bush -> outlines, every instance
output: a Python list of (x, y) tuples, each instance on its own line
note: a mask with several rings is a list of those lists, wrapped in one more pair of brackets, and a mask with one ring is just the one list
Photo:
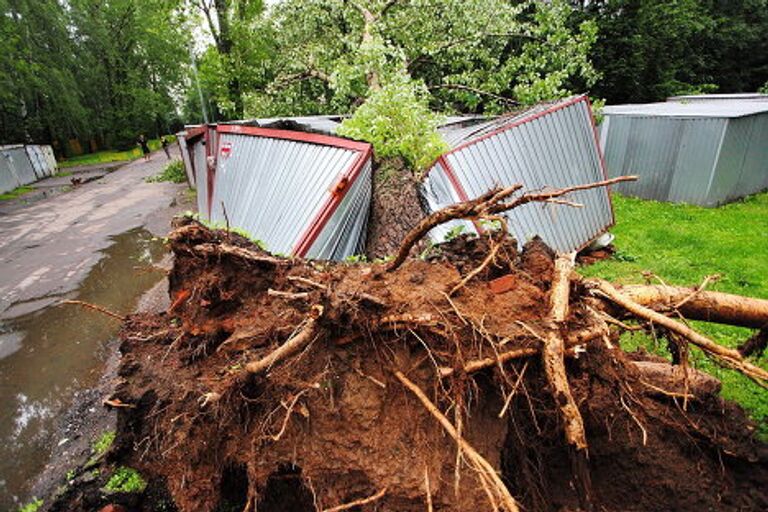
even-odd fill
[(400, 76), (380, 89), (372, 92), (364, 104), (357, 109), (352, 117), (344, 121), (336, 132), (340, 135), (369, 142), (373, 145), (377, 156), (381, 158), (401, 157), (416, 171), (424, 170), (439, 156), (449, 148), (437, 131), (440, 117), (429, 110), (428, 94), (421, 86), (404, 76)]
[(166, 168), (159, 174), (146, 179), (147, 182), (163, 182), (184, 183), (187, 179), (183, 164), (180, 160), (174, 160), (166, 166)]

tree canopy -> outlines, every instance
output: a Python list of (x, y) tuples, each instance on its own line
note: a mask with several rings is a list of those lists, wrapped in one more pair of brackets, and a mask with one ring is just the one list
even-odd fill
[[(75, 139), (84, 146), (127, 146), (140, 133), (154, 135), (177, 127), (180, 122), (200, 122), (204, 107), (213, 120), (326, 113), (349, 114), (377, 94), (393, 95), (396, 88), (408, 99), (402, 108), (427, 108), (436, 112), (494, 113), (583, 91), (612, 103), (662, 100), (669, 95), (700, 91), (736, 92), (757, 90), (768, 85), (768, 0), (473, 0), (153, 0), (0, 0), (0, 142), (55, 142), (60, 152), (73, 149), (69, 141)], [(387, 105), (385, 97), (373, 103)]]

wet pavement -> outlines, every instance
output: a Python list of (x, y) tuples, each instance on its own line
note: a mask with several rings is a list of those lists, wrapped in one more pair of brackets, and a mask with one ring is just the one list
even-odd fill
[(0, 216), (0, 510), (14, 510), (27, 498), (33, 478), (45, 467), (52, 450), (72, 441), (62, 436), (56, 425), (78, 391), (95, 385), (102, 374), (110, 343), (119, 328), (119, 321), (80, 307), (60, 304), (61, 300), (71, 298), (101, 305), (123, 314), (133, 311), (143, 293), (161, 280), (164, 274), (156, 265), (166, 253), (160, 238), (167, 232), (172, 214), (190, 207), (184, 185), (145, 182), (144, 178), (159, 173), (168, 162), (164, 155), (154, 154), (151, 162), (134, 162), (70, 191)]

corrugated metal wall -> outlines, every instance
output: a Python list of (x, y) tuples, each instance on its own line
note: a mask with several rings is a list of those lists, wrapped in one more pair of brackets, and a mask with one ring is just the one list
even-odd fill
[[(588, 183), (606, 179), (593, 125), (589, 103), (587, 97), (576, 97), (535, 109), (513, 118), (494, 132), (487, 133), (446, 153), (429, 172), (424, 184), (424, 194), (431, 209), (435, 210), (453, 203), (479, 196), (495, 186), (508, 186), (518, 183), (523, 184), (526, 191), (556, 188)], [(568, 199), (583, 204), (585, 208), (573, 208), (565, 205), (545, 204), (528, 204), (507, 213), (510, 230), (521, 244), (537, 234), (552, 248), (559, 251), (578, 250), (605, 231), (614, 222), (608, 191), (603, 188), (576, 192), (569, 195)], [(450, 225), (431, 233), (439, 241)]]
[(0, 147), (0, 194), (53, 175), (56, 171), (57, 165), (50, 146), (30, 145), (9, 145)]
[(187, 135), (187, 131), (183, 131), (176, 134), (177, 140), (180, 150), (181, 156), (185, 171), (188, 183), (192, 188), (196, 187), (196, 179), (191, 157), (191, 148), (188, 144), (186, 139)]
[(607, 115), (601, 133), (608, 170), (611, 177), (633, 174), (640, 176), (639, 181), (619, 184), (614, 188), (617, 192), (642, 198), (673, 202), (682, 202), (706, 206), (716, 206), (768, 188), (768, 113), (736, 117), (679, 117), (640, 115)]
[[(185, 142), (191, 147), (192, 158), (184, 164), (194, 169), (197, 187), (198, 208), (202, 218), (223, 226), (228, 221), (231, 226), (245, 230), (251, 236), (264, 242), (269, 251), (280, 254), (292, 254), (321, 259), (339, 259), (363, 251), (371, 192), (371, 145), (323, 135), (232, 124), (219, 126), (213, 132), (208, 127), (185, 138)], [(210, 173), (206, 159), (215, 162), (215, 169)]]

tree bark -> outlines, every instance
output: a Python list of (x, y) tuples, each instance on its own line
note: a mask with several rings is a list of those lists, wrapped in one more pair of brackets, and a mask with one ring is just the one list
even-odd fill
[(690, 288), (656, 285), (627, 285), (620, 288), (622, 294), (636, 303), (658, 311), (677, 309), (685, 318), (752, 328), (761, 328), (768, 325), (768, 300), (740, 296), (726, 293), (709, 291), (700, 291)]

